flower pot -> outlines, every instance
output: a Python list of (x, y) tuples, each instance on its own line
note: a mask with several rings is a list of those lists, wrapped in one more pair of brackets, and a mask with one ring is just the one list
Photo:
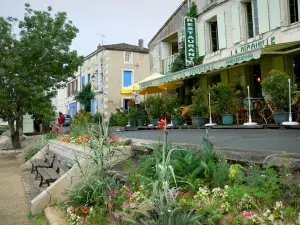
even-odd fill
[(173, 126), (178, 126), (183, 125), (184, 122), (183, 119), (179, 118), (173, 118), (171, 119)]
[(130, 122), (130, 127), (136, 127), (137, 125), (137, 121), (135, 120), (131, 121)]
[(153, 126), (157, 126), (158, 124), (159, 119), (152, 119), (151, 122)]
[(276, 124), (281, 124), (281, 123), (289, 121), (289, 113), (287, 112), (275, 112), (273, 113), (274, 119)]
[(222, 124), (225, 125), (232, 125), (233, 123), (233, 114), (222, 114)]
[(144, 120), (142, 119), (138, 119), (137, 122), (138, 126), (143, 126), (144, 124)]
[(196, 126), (201, 126), (205, 124), (205, 118), (201, 117), (192, 117), (192, 124)]

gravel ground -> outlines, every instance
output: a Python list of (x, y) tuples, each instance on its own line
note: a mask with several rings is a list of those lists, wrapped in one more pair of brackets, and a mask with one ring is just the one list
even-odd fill
[(15, 154), (0, 154), (0, 225), (33, 225), (27, 218), (29, 210), (29, 205), (26, 197), (24, 188), (21, 177), (20, 169), (21, 161), (15, 158)]

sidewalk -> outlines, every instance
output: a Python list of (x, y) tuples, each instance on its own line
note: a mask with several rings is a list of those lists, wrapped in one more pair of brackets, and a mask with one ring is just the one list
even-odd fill
[(20, 166), (22, 162), (16, 158), (14, 153), (10, 154), (0, 154), (0, 225), (29, 225), (33, 224), (26, 218), (29, 212), (29, 208), (27, 199), (25, 193), (23, 184), (21, 178), (20, 170)]

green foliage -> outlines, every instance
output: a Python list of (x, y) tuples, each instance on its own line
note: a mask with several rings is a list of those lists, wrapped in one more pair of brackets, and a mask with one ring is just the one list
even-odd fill
[(130, 121), (136, 121), (138, 116), (138, 110), (136, 106), (131, 106), (130, 108), (129, 106), (128, 112), (128, 116)]
[(195, 2), (193, 1), (189, 11), (187, 14), (187, 16), (192, 17), (197, 17), (197, 6)]
[[(22, 116), (28, 112), (40, 117), (48, 110), (51, 110), (50, 105), (51, 98), (55, 96), (57, 89), (63, 87), (69, 76), (74, 73), (82, 62), (84, 58), (78, 56), (76, 51), (71, 51), (70, 48), (73, 40), (78, 32), (78, 29), (68, 20), (65, 12), (59, 12), (54, 15), (49, 11), (53, 10), (49, 7), (47, 11), (32, 10), (29, 4), (26, 4), (24, 19), (19, 21), (11, 17), (7, 19), (0, 17), (0, 30), (1, 34), (0, 49), (0, 67), (0, 105), (6, 107), (0, 107), (0, 118), (9, 122), (12, 139), (13, 147), (16, 148), (20, 147), (19, 136), (19, 131), (21, 124)], [(18, 23), (20, 34), (12, 34), (12, 25)], [(39, 106), (47, 108), (41, 110)], [(17, 124), (14, 130), (13, 123)], [(47, 116), (45, 115), (45, 121)]]
[(93, 123), (97, 124), (102, 123), (103, 114), (102, 114), (98, 112), (99, 113), (95, 113), (93, 117)]
[(46, 224), (46, 219), (44, 214), (39, 215), (37, 216), (33, 216), (31, 212), (32, 211), (30, 211), (27, 216), (27, 218), (33, 222), (33, 225), (42, 225)]
[(211, 98), (215, 108), (216, 108), (218, 114), (227, 114), (231, 112), (231, 107), (233, 106), (233, 102), (232, 98), (233, 92), (232, 88), (226, 84), (222, 83), (220, 83), (216, 86), (215, 84), (211, 89), (210, 87)]
[(208, 111), (208, 106), (205, 101), (205, 96), (207, 91), (199, 87), (200, 88), (193, 87), (192, 92), (193, 93), (192, 100), (192, 105), (190, 109), (191, 115), (195, 117), (205, 117)]
[(229, 181), (229, 166), (224, 160), (220, 160), (220, 161), (216, 163), (216, 168), (214, 172), (213, 171), (212, 182), (214, 187), (222, 187), (222, 188), (226, 185), (228, 185)]
[(145, 103), (147, 108), (148, 114), (151, 118), (152, 119), (160, 119), (161, 116), (163, 111), (163, 101), (160, 95), (158, 94), (154, 95), (151, 95), (146, 97)]
[(146, 103), (142, 102), (141, 103), (137, 105), (137, 119), (139, 119), (146, 120), (147, 118), (147, 113), (145, 108), (145, 104)]
[(110, 126), (126, 126), (128, 123), (128, 116), (126, 112), (122, 112), (118, 109), (116, 109), (116, 112), (111, 114), (110, 121)]
[(165, 107), (168, 119), (169, 118), (180, 118), (182, 113), (181, 104), (180, 106), (180, 101), (177, 94), (166, 94), (163, 96), (163, 100)]
[[(271, 100), (270, 104), (272, 108), (273, 109), (279, 112), (287, 112), (289, 109), (289, 90), (288, 83), (289, 75), (286, 73), (276, 70), (272, 70), (269, 72), (269, 76), (264, 79), (261, 83), (262, 89), (265, 95)], [(295, 95), (295, 87), (291, 84), (293, 98)]]
[(85, 111), (89, 112), (91, 111), (90, 100), (94, 98), (95, 94), (94, 93), (91, 89), (91, 85), (90, 83), (85, 85), (84, 86), (81, 91), (76, 94), (75, 99), (77, 101), (83, 105), (85, 110)]
[(170, 70), (172, 73), (177, 72), (183, 70), (187, 68), (186, 66), (185, 55), (185, 47), (184, 43), (181, 43), (181, 48), (180, 46), (179, 54), (175, 59), (173, 63), (171, 64), (171, 68)]
[(40, 151), (40, 149), (36, 148), (32, 148), (34, 149), (30, 149), (26, 154), (25, 157), (25, 161), (27, 161), (33, 157), (36, 153)]

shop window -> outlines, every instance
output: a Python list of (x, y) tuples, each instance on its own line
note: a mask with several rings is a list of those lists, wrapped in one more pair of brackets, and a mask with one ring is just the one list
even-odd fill
[(298, 4), (298, 0), (289, 0), (289, 7), (290, 11), (289, 9), (290, 15), (290, 22), (293, 23), (298, 22), (299, 20)]
[(259, 35), (259, 31), (258, 14), (258, 9), (257, 0), (252, 0), (252, 1), (245, 3), (246, 10), (247, 16), (247, 22), (248, 38), (252, 38), (255, 36)]
[(211, 38), (212, 53), (213, 52), (215, 52), (219, 50), (218, 34), (218, 26), (217, 21), (213, 21), (215, 22), (210, 22)]
[(179, 52), (178, 49), (178, 42), (172, 42), (171, 45), (171, 54), (173, 55)]

